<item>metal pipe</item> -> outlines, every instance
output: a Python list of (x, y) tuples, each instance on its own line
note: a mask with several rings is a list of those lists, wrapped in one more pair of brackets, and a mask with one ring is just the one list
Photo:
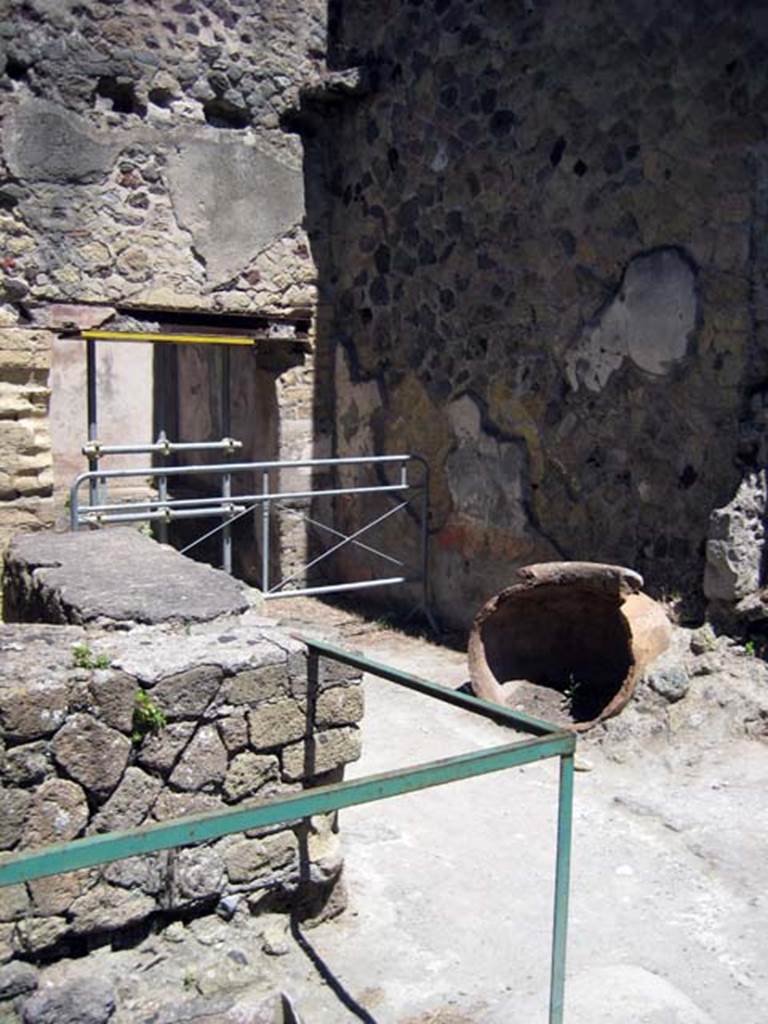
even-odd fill
[[(157, 480), (158, 486), (158, 498), (161, 503), (167, 502), (168, 496), (168, 480), (166, 475), (160, 475)], [(168, 544), (168, 518), (165, 514), (158, 522), (158, 539), (160, 543)], [(161, 448), (167, 440), (166, 434), (163, 428), (158, 435), (157, 443)]]
[[(222, 534), (222, 567), (224, 571), (231, 575), (232, 573), (232, 534), (230, 522), (228, 518), (223, 527)], [(222, 487), (223, 495), (226, 500), (230, 500), (232, 492), (231, 483), (231, 475), (225, 474), (222, 478)]]
[[(560, 734), (559, 728), (554, 724), (461, 691), (423, 679), (325, 641), (295, 633), (295, 637), (318, 653), (377, 677), (394, 682), (420, 693), (437, 698), (444, 702), (464, 709), (509, 726), (542, 736)], [(565, 736), (570, 736), (571, 743), (564, 749), (563, 753), (575, 750), (576, 739), (573, 733), (561, 733)]]
[[(324, 552), (308, 563), (300, 570), (282, 579), (274, 588), (269, 588), (271, 592), (284, 585), (311, 568), (370, 529), (382, 522), (406, 506), (408, 501), (402, 503), (378, 517)], [(316, 492), (320, 494), (329, 492)], [(268, 508), (268, 503), (264, 506)]]
[[(344, 488), (331, 490), (286, 492), (278, 492), (266, 494), (236, 495), (237, 499), (242, 501), (247, 500), (257, 503), (264, 501), (305, 498), (349, 494), (376, 493), (389, 492), (401, 493), (411, 488), (403, 488), (400, 484), (358, 488)], [(175, 467), (171, 467), (166, 470), (159, 466), (156, 470), (144, 471), (143, 475), (158, 476), (162, 474), (166, 476), (175, 475), (174, 471)], [(80, 484), (88, 478), (86, 474), (82, 474), (78, 479)], [(214, 499), (208, 499), (200, 498), (200, 504)], [(176, 500), (190, 500), (188, 499), (170, 499), (169, 504)], [(108, 475), (110, 471), (105, 471), (104, 475)]]
[(285, 591), (273, 591), (262, 593), (264, 600), (272, 600), (282, 598), (355, 590), (404, 583), (415, 581), (404, 576), (385, 578), (356, 582), (296, 589)]
[[(297, 510), (289, 508), (281, 510), (300, 517), (304, 521), (337, 537), (349, 539), (347, 535), (321, 522), (316, 520)], [(404, 566), (404, 562), (358, 540), (351, 541), (354, 546), (380, 557), (385, 560), (397, 566)]]
[(422, 597), (425, 614), (429, 622), (434, 626), (430, 608), (429, 565), (429, 468), (424, 464), (425, 475), (422, 482), (422, 497), (420, 505), (421, 518), (420, 529)]
[(209, 335), (179, 334), (156, 332), (125, 332), (93, 330), (81, 332), (81, 336), (88, 341), (95, 339), (120, 342), (165, 342), (173, 344), (210, 344), (228, 346), (253, 346), (258, 339), (253, 337), (230, 335)]
[[(296, 468), (308, 468), (332, 465), (359, 465), (371, 463), (389, 463), (414, 459), (421, 462), (420, 457), (409, 455), (355, 457), (335, 459), (294, 460), (258, 462), (213, 464), (197, 464), (181, 467), (171, 467), (166, 470), (168, 475), (186, 473), (207, 473), (220, 474), (226, 472), (250, 472), (268, 469), (278, 470)], [(115, 478), (124, 477), (153, 475), (154, 471), (151, 467), (105, 471), (102, 475)], [(83, 473), (76, 478), (75, 484), (88, 479), (88, 473)]]
[[(89, 442), (95, 441), (97, 437), (97, 385), (96, 362), (96, 342), (89, 338), (86, 344), (87, 427), (87, 437)], [(91, 504), (98, 501), (98, 481), (97, 477), (90, 477), (89, 482), (89, 496)], [(99, 466), (98, 453), (88, 456), (89, 473), (97, 473)]]
[[(262, 593), (266, 594), (269, 589), (269, 541), (270, 519), (270, 504), (268, 498), (263, 501), (262, 508), (261, 530), (262, 534)], [(262, 474), (262, 490), (266, 498), (269, 493), (269, 489), (270, 485), (268, 472), (264, 471)]]
[(221, 441), (211, 442), (172, 442), (168, 441), (139, 445), (103, 445), (97, 441), (84, 445), (81, 450), (83, 455), (87, 456), (94, 452), (101, 455), (126, 454), (144, 454), (161, 453), (168, 454), (180, 451), (236, 450), (243, 447), (243, 442), (230, 437), (224, 437)]
[(562, 1024), (563, 1020), (568, 908), (572, 830), (574, 756), (572, 752), (562, 754), (560, 761), (555, 893), (550, 988), (549, 1024)]
[(89, 523), (114, 523), (118, 522), (165, 521), (180, 519), (209, 518), (222, 517), (249, 511), (247, 507), (231, 505), (201, 510), (176, 510), (170, 509), (166, 511), (161, 510), (143, 513), (132, 513), (83, 516), (80, 522)]
[(135, 827), (86, 837), (10, 855), (0, 863), (0, 887), (170, 848), (208, 841), (230, 834), (297, 820), (343, 808), (376, 801), (419, 790), (543, 760), (561, 754), (567, 746), (567, 739), (562, 733), (459, 755), (410, 767), (326, 786), (314, 787), (296, 794)]

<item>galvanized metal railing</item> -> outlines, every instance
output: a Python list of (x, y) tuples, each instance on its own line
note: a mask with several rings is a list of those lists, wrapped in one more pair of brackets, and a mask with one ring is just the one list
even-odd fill
[(310, 683), (317, 678), (318, 657), (326, 657), (501, 724), (529, 733), (531, 737), (486, 749), (327, 786), (312, 787), (296, 795), (120, 831), (100, 834), (10, 855), (0, 863), (0, 887), (104, 864), (133, 856), (219, 838), (226, 835), (294, 821), (329, 812), (556, 757), (560, 759), (550, 989), (548, 1024), (563, 1024), (563, 1015), (572, 821), (575, 736), (554, 725), (368, 659), (325, 642), (299, 637), (308, 647), (314, 666), (310, 668)]
[[(324, 594), (408, 583), (420, 583), (423, 611), (429, 616), (428, 512), (429, 490), (429, 469), (425, 460), (417, 454), (394, 454), (390, 455), (278, 461), (201, 464), (173, 467), (162, 466), (88, 471), (76, 477), (70, 489), (70, 523), (73, 531), (84, 525), (154, 521), (165, 524), (177, 519), (220, 518), (222, 522), (183, 548), (182, 554), (221, 531), (223, 569), (232, 572), (231, 526), (238, 519), (260, 507), (261, 589), (265, 598)], [(289, 508), (288, 512), (302, 517), (309, 524), (339, 537), (339, 541), (279, 581), (271, 579), (271, 518), (274, 505), (284, 508), (286, 502), (352, 495), (378, 495), (389, 495), (402, 500), (349, 535), (304, 512)], [(398, 567), (400, 573), (358, 581), (289, 588), (298, 578), (348, 545), (359, 547)], [(336, 470), (344, 467), (392, 467), (397, 471), (398, 481), (367, 486), (341, 486), (315, 487), (305, 490), (273, 490), (270, 475), (288, 470), (315, 469)], [(409, 571), (404, 560), (361, 541), (361, 537), (391, 517), (411, 506), (415, 501), (417, 505), (418, 533), (418, 564)], [(83, 505), (79, 492), (83, 484), (88, 483), (92, 496), (94, 481), (130, 478), (154, 478), (160, 485), (158, 495), (135, 501), (101, 501), (97, 495)], [(172, 498), (167, 495), (168, 480), (204, 474), (222, 477), (222, 494), (213, 497)], [(232, 476), (248, 473), (260, 479), (261, 490), (243, 493), (233, 492)], [(412, 464), (419, 467), (419, 479), (414, 481), (408, 473)]]

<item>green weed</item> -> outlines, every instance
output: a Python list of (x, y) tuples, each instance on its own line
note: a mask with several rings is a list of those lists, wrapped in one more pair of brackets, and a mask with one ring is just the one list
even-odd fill
[(135, 746), (139, 746), (147, 735), (156, 733), (166, 726), (167, 720), (165, 715), (152, 700), (151, 696), (144, 689), (137, 689), (132, 724), (132, 741)]
[(73, 664), (75, 668), (79, 668), (88, 670), (101, 669), (105, 669), (109, 667), (111, 662), (110, 656), (106, 654), (95, 654), (87, 644), (79, 643), (72, 646)]

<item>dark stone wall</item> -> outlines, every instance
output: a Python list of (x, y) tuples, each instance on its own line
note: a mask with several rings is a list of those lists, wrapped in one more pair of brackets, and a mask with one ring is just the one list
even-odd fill
[(438, 609), (448, 618), (465, 623), (485, 597), (506, 583), (515, 565), (552, 557), (615, 561), (642, 571), (652, 591), (700, 593), (708, 514), (732, 495), (745, 468), (758, 457), (749, 398), (766, 380), (765, 208), (768, 6), (735, 2), (516, 3), (487, 0), (363, 3), (332, 4), (333, 60), (366, 66), (371, 91), (315, 118), (307, 165), (311, 174), (323, 174), (331, 208), (312, 236), (323, 298), (332, 309), (319, 342), (318, 408), (328, 401), (328, 380), (334, 376), (335, 444), (339, 455), (373, 449), (421, 451), (433, 466), (433, 578)]

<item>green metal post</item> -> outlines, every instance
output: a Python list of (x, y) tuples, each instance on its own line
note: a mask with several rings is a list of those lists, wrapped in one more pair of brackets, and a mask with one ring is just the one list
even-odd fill
[(560, 761), (555, 894), (550, 993), (549, 1024), (562, 1024), (563, 1020), (569, 888), (572, 828), (574, 757), (572, 752), (561, 756)]

